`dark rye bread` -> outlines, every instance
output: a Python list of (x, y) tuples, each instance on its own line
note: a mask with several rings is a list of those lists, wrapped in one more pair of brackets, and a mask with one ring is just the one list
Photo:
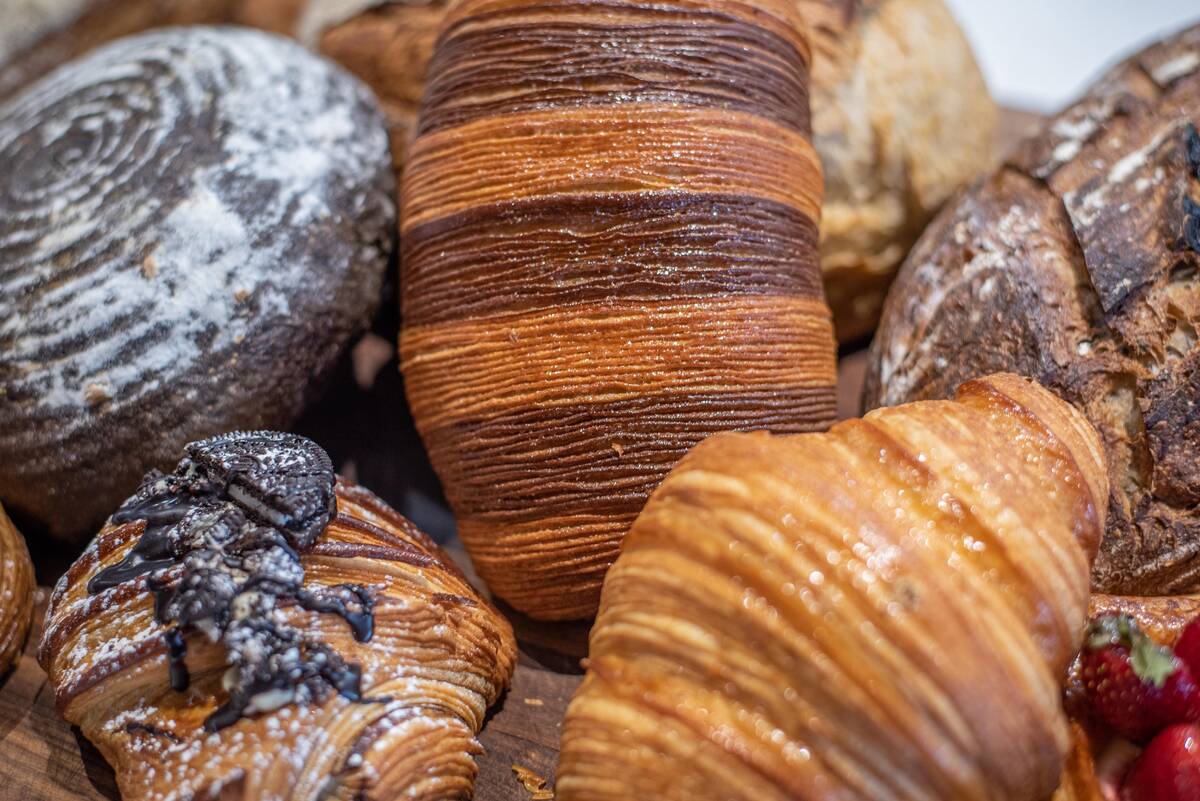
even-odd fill
[(368, 90), (346, 73), (283, 38), (246, 29), (193, 27), (158, 31), (119, 41), (51, 74), (0, 107), (0, 246), (0, 449), (0, 497), (13, 513), (62, 538), (89, 533), (137, 485), (148, 468), (168, 468), (188, 441), (235, 429), (288, 426), (319, 380), (376, 308), (393, 237), (395, 210), (385, 122)]
[(307, 0), (5, 0), (0, 7), (0, 99), (6, 97), (60, 65), (77, 57), (106, 42), (153, 28), (177, 25), (217, 24), (241, 24), (290, 35)]
[(880, 330), (872, 346), (865, 392), (867, 408), (946, 396), (963, 380), (1000, 369), (1032, 376), (1078, 406), (1101, 432), (1106, 446), (1112, 488), (1107, 533), (1092, 575), (1095, 590), (1119, 594), (1166, 594), (1200, 590), (1200, 345), (1200, 135), (1200, 29), (1199, 25), (1152, 46), (1111, 70), (1079, 101), (1022, 144), (1003, 167), (942, 213), (912, 252), (889, 296)]
[(479, 573), (499, 597), (536, 618), (580, 618), (595, 613), (603, 576), (646, 498), (681, 456), (711, 433), (726, 430), (812, 431), (834, 419), (834, 346), (829, 312), (823, 301), (816, 248), (822, 177), (809, 137), (807, 33), (790, 0), (470, 0), (452, 6), (430, 70), (420, 121), (405, 170), (402, 197), (402, 363), (411, 408)]

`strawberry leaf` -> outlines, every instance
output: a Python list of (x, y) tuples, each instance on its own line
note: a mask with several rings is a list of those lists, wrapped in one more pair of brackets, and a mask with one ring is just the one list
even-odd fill
[(1170, 648), (1155, 644), (1150, 638), (1140, 634), (1133, 637), (1130, 652), (1130, 663), (1136, 675), (1144, 681), (1151, 683), (1157, 688), (1162, 688), (1167, 680), (1178, 668), (1179, 664)]

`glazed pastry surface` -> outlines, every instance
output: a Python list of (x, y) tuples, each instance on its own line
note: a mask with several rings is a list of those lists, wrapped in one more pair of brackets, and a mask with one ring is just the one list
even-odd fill
[(834, 419), (834, 346), (816, 258), (821, 172), (809, 139), (807, 34), (791, 2), (533, 2), (529, 0), (472, 0), (452, 7), (431, 66), (419, 128), (404, 173), (402, 205), (403, 291), (402, 367), (412, 411), (479, 572), (498, 596), (536, 618), (579, 618), (595, 613), (601, 580), (631, 522), (657, 483), (688, 449), (715, 430), (760, 429), (793, 432), (823, 428)]
[(958, 799), (1042, 801), (1056, 788), (1070, 741), (1059, 685), (1081, 642), (1087, 615), (1089, 561), (1101, 536), (1107, 487), (1100, 441), (1081, 415), (1040, 387), (1008, 374), (965, 383), (953, 401), (917, 403), (880, 411), (814, 435), (719, 434), (694, 449), (661, 485), (635, 523), (605, 583), (600, 615), (592, 632), (587, 676), (567, 711), (557, 785), (561, 801), (624, 799)]
[[(465, 799), (471, 795), (480, 748), (475, 738), (488, 707), (508, 684), (515, 664), (515, 642), (509, 624), (473, 590), (436, 544), (367, 490), (333, 477), (332, 469), (303, 469), (275, 492), (239, 494), (236, 472), (231, 490), (221, 495), (176, 474), (151, 480), (114, 517), (54, 590), (39, 655), (63, 716), (81, 729), (114, 767), (124, 801), (206, 798), (237, 799)], [(325, 492), (316, 486), (317, 503), (290, 503), (298, 488), (328, 477)], [(177, 534), (195, 533), (190, 549), (181, 549)], [(271, 510), (284, 510), (285, 524), (266, 525), (279, 518)], [(273, 464), (288, 464), (287, 452)]]

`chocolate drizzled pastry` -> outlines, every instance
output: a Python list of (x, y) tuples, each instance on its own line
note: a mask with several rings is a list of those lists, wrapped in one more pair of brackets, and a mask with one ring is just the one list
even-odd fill
[[(431, 538), (365, 488), (334, 476), (323, 451), (300, 437), (264, 433), (231, 435), (193, 444), (171, 475), (154, 475), (117, 515), (109, 520), (51, 593), (38, 657), (60, 713), (111, 762), (123, 801), (172, 801), (222, 798), (327, 801), (333, 799), (440, 801), (471, 796), (480, 728), (488, 709), (511, 680), (517, 649), (510, 625), (472, 586)], [(93, 594), (87, 585), (109, 587)]]
[(176, 470), (168, 476), (153, 470), (139, 489), (112, 517), (112, 523), (145, 522), (141, 538), (121, 561), (97, 573), (88, 583), (89, 593), (99, 593), (144, 577), (155, 596), (157, 621), (174, 626), (165, 633), (172, 689), (185, 691), (191, 682), (185, 663), (187, 634), (196, 630), (227, 648), (231, 665), (224, 682), (231, 697), (205, 721), (213, 731), (231, 725), (244, 715), (274, 709), (286, 703), (319, 701), (331, 688), (352, 701), (361, 699), (359, 667), (346, 664), (333, 650), (283, 622), (277, 611), (282, 603), (294, 602), (313, 611), (338, 614), (348, 621), (358, 642), (368, 641), (372, 633), (372, 597), (364, 587), (348, 584), (317, 591), (303, 590), (304, 572), (298, 552), (311, 546), (335, 514), (334, 473), (328, 455), (310, 439), (276, 432), (239, 432), (189, 444)]

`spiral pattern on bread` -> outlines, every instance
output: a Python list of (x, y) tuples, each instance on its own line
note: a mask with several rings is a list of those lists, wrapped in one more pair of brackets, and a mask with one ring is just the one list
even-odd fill
[(65, 66), (0, 107), (0, 283), (0, 388), (0, 496), (13, 511), (58, 535), (85, 535), (136, 486), (145, 469), (170, 465), (185, 442), (231, 429), (290, 425), (319, 375), (329, 367), (378, 303), (395, 214), (385, 122), (365, 86), (285, 39), (240, 28), (166, 29), (119, 41)]
[(1088, 569), (1103, 530), (1107, 481), (1100, 440), (1081, 415), (1041, 387), (1009, 374), (965, 383), (953, 401), (915, 403), (876, 412), (821, 434), (779, 437), (763, 433), (715, 435), (692, 451), (666, 479), (636, 521), (605, 583), (601, 611), (591, 633), (588, 674), (566, 714), (557, 788), (559, 801), (602, 801), (633, 798), (795, 800), (935, 798), (1042, 801), (1056, 788), (1069, 742), (1059, 683), (1082, 640), (1088, 607)]
[(481, 575), (498, 596), (536, 618), (578, 618), (594, 613), (603, 574), (616, 556), (620, 540), (653, 488), (688, 449), (713, 431), (762, 428), (790, 432), (820, 429), (834, 418), (834, 353), (829, 312), (823, 300), (816, 250), (821, 184), (819, 163), (809, 140), (807, 32), (791, 3), (672, 0), (668, 3), (470, 0), (452, 8), (430, 68), (419, 129), (406, 166), (402, 196), (403, 298), (402, 364), (412, 411), (459, 522), (459, 530)]
[[(517, 651), (511, 627), (473, 588), (434, 542), (367, 490), (335, 478), (322, 451), (308, 465), (300, 438), (267, 433), (237, 434), (189, 446), (189, 454), (219, 457), (187, 462), (170, 477), (152, 473), (60, 581), (52, 596), (39, 655), (63, 716), (82, 730), (113, 766), (124, 801), (163, 801), (201, 798), (319, 800), (468, 799), (477, 770), (473, 757), (486, 710), (509, 684)], [(244, 479), (263, 467), (277, 478), (265, 491)], [(233, 468), (208, 484), (194, 480), (223, 461)], [(238, 552), (237, 545), (263, 536), (273, 546)], [(180, 530), (199, 544), (191, 553), (180, 551)], [(312, 486), (319, 504), (294, 502)]]

